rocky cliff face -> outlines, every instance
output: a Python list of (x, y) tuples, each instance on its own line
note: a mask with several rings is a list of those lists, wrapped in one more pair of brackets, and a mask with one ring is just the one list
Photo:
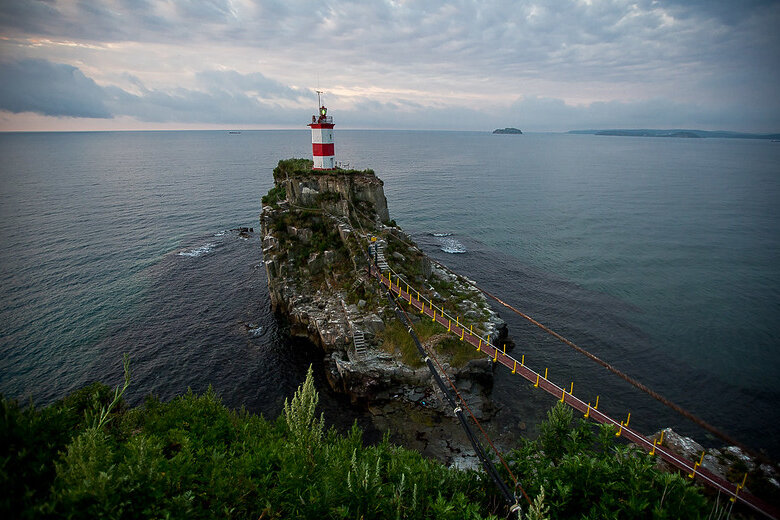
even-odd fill
[(364, 172), (344, 174), (319, 173), (299, 174), (294, 176), (284, 175), (284, 178), (275, 180), (285, 188), (288, 202), (293, 205), (301, 207), (318, 206), (333, 216), (350, 217), (351, 206), (359, 205), (374, 213), (379, 223), (384, 223), (390, 221), (386, 198), (383, 191), (383, 183), (379, 178), (372, 174)]
[[(465, 280), (432, 266), (428, 259), (398, 227), (391, 226), (382, 181), (371, 171), (349, 171), (317, 172), (311, 170), (310, 160), (282, 160), (274, 172), (275, 186), (264, 199), (261, 221), (264, 259), (273, 309), (289, 318), (291, 334), (306, 337), (322, 348), (329, 368), (328, 378), (332, 387), (371, 409), (387, 411), (387, 403), (400, 402), (430, 410), (440, 409), (443, 399), (414, 351), (408, 350), (411, 343), (376, 281), (367, 276), (368, 260), (365, 252), (371, 236), (386, 253), (389, 266), (442, 305), (448, 300), (462, 302), (453, 306), (450, 312), (469, 317), (476, 330), (482, 330), (498, 341), (506, 339), (506, 328), (481, 295), (469, 287)], [(491, 413), (492, 362), (460, 344), (456, 350), (445, 329), (433, 330), (435, 326), (413, 317), (421, 338), (440, 360), (445, 371), (456, 383), (478, 416), (487, 416)]]

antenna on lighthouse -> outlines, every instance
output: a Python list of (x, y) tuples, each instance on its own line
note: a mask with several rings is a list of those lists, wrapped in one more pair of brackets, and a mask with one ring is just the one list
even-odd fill
[(325, 93), (322, 91), (316, 90), (316, 91), (318, 95), (318, 110), (322, 105), (321, 98), (321, 94)]

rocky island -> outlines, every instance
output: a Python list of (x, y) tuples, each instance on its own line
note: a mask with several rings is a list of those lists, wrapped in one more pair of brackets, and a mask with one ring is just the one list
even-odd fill
[[(505, 324), (466, 279), (448, 272), (435, 265), (390, 218), (382, 182), (372, 170), (314, 170), (311, 159), (280, 160), (273, 173), (274, 186), (263, 199), (261, 226), (264, 260), (273, 310), (287, 319), (292, 335), (306, 338), (322, 349), (330, 386), (370, 412), (375, 426), (382, 431), (389, 429), (402, 437), (399, 441), (442, 458), (429, 443), (436, 436), (435, 428), (447, 429), (442, 396), (389, 303), (381, 286), (368, 275), (368, 246), (375, 243), (380, 267), (402, 274), (428, 298), (493, 339), (494, 345), (508, 341)], [(411, 314), (412, 322), (423, 344), (434, 355), (478, 418), (488, 418), (493, 411), (490, 398), (493, 380), (492, 360), (469, 348), (435, 324)], [(453, 449), (457, 427), (442, 436)]]
[(519, 129), (512, 127), (508, 127), (501, 129), (497, 129), (492, 132), (494, 134), (515, 134), (520, 135), (524, 133)]

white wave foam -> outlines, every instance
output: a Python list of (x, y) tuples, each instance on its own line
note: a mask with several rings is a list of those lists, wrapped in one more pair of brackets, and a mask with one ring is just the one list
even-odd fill
[(447, 237), (452, 235), (452, 233), (432, 233), (432, 236), (437, 237)]
[(226, 233), (226, 231), (221, 231), (219, 232), (214, 234), (213, 236), (216, 237), (221, 237), (225, 235)]
[(251, 336), (256, 337), (262, 335), (263, 329), (261, 326), (258, 326), (254, 328), (250, 328), (248, 331)]
[(207, 244), (187, 251), (182, 251), (178, 253), (179, 256), (198, 257), (208, 253), (212, 251), (216, 244), (212, 243)]
[(452, 238), (440, 238), (440, 249), (446, 253), (455, 254), (460, 254), (468, 252), (464, 245), (457, 240)]

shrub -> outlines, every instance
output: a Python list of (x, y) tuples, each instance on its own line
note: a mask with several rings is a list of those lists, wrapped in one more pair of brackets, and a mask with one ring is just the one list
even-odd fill
[(594, 433), (594, 424), (580, 418), (574, 425), (572, 409), (558, 402), (540, 426), (540, 435), (536, 441), (525, 440), (521, 448), (513, 452), (509, 458), (512, 469), (529, 495), (537, 496), (544, 492), (545, 502), (550, 509), (549, 519), (610, 518), (706, 518), (709, 508), (699, 488), (677, 474), (663, 472), (655, 467), (655, 459), (635, 447), (616, 444), (614, 426), (599, 425)]
[(286, 199), (286, 190), (283, 184), (279, 184), (272, 187), (266, 195), (262, 197), (262, 203), (266, 205), (275, 206), (279, 203), (278, 202)]
[[(404, 518), (477, 519), (505, 513), (501, 500), (484, 473), (451, 469), (411, 451), (390, 444), (387, 435), (380, 444), (366, 447), (356, 423), (346, 435), (323, 430), (323, 416), (315, 416), (318, 401), (311, 370), (277, 421), (225, 408), (213, 389), (202, 395), (187, 393), (167, 403), (148, 397), (142, 406), (129, 410), (121, 406), (121, 391), (94, 384), (47, 408), (20, 407), (13, 401), (2, 399), (0, 514), (5, 518), (57, 517), (80, 518), (293, 518)], [(699, 489), (680, 476), (655, 470), (653, 459), (628, 447), (615, 444), (614, 428), (594, 428), (582, 419), (572, 426), (572, 412), (560, 404), (550, 412), (537, 441), (526, 441), (508, 459), (529, 495), (536, 498), (527, 518), (701, 518), (708, 510)], [(112, 421), (88, 421), (90, 409)]]

